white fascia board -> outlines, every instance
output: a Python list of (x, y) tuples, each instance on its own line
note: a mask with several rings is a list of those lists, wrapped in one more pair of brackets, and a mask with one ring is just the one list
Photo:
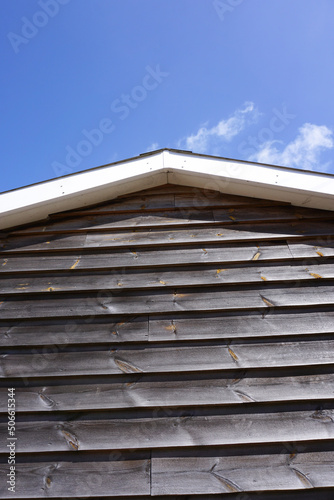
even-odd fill
[(215, 190), (230, 194), (287, 202), (297, 206), (330, 210), (334, 210), (334, 176), (315, 172), (292, 169), (248, 162), (191, 155), (182, 155), (172, 152), (164, 152), (165, 156), (164, 165), (168, 172), (168, 182), (206, 189)]
[(163, 155), (159, 153), (155, 155), (146, 156), (117, 164), (98, 168), (55, 179), (15, 190), (0, 195), (0, 229), (2, 229), (39, 221), (47, 218), (49, 214), (64, 211), (95, 204), (112, 199), (125, 194), (161, 185), (167, 183), (167, 175), (163, 168)]
[(52, 213), (75, 209), (104, 202), (134, 192), (169, 183), (220, 191), (224, 193), (287, 202), (297, 206), (330, 210), (334, 210), (334, 176), (319, 173), (274, 166), (166, 150), (126, 160), (122, 162), (85, 171), (0, 194), (0, 229), (8, 228), (44, 220)]

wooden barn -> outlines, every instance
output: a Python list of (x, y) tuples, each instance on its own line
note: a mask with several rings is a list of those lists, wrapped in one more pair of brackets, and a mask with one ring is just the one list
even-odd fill
[(1, 406), (0, 499), (155, 498), (159, 499), (334, 500), (334, 176), (318, 173), (194, 154), (175, 150), (161, 150), (138, 157), (0, 194), (1, 213), (0, 264)]

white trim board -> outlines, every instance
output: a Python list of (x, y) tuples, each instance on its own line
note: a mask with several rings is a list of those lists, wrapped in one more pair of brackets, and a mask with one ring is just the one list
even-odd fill
[(195, 154), (188, 152), (165, 149), (113, 164), (69, 175), (0, 194), (0, 230), (46, 219), (49, 214), (84, 207), (113, 199), (123, 195), (169, 183), (216, 190), (224, 193), (287, 202), (293, 205), (334, 211), (334, 176), (321, 173)]

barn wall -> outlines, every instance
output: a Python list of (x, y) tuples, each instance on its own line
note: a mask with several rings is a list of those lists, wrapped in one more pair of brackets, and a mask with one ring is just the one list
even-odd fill
[(0, 242), (1, 423), (0, 453), (2, 478), (8, 473), (7, 424), (7, 387), (16, 387), (17, 480), (15, 493), (9, 492), (3, 478), (0, 485), (0, 498), (57, 498), (106, 497), (209, 498), (268, 499), (328, 499), (334, 496), (334, 338), (334, 224), (332, 212), (292, 207), (287, 204), (220, 194), (216, 192), (169, 185), (120, 198), (108, 204), (51, 216), (46, 223), (5, 233)]

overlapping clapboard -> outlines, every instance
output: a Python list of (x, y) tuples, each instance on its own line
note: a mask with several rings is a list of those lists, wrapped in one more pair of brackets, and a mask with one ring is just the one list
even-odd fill
[[(282, 203), (235, 196), (170, 185), (133, 194), (102, 205), (51, 216), (47, 222), (2, 234), (0, 245), (0, 300), (2, 436), (6, 436), (6, 387), (16, 387), (17, 409), (17, 493), (9, 493), (3, 480), (0, 486), (1, 498), (149, 497), (189, 498), (193, 495), (232, 495), (266, 493), (265, 498), (296, 498), (333, 498), (334, 492), (334, 286), (334, 213), (295, 207)], [(8, 470), (5, 437), (0, 443), (3, 474)]]

